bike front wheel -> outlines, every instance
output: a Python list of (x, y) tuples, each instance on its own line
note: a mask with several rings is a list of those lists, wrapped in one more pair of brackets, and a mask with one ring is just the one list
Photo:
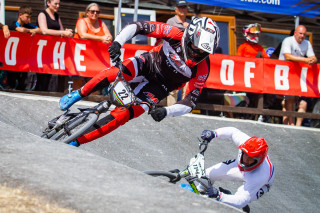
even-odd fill
[(161, 177), (172, 183), (175, 183), (175, 181), (173, 181), (177, 179), (177, 174), (165, 171), (144, 171), (144, 173), (155, 177)]
[(59, 131), (53, 135), (50, 139), (54, 140), (58, 140), (65, 143), (69, 143), (73, 141), (77, 138), (81, 136), (92, 126), (93, 126), (98, 119), (98, 115), (95, 113), (90, 113), (88, 114), (84, 114), (80, 116), (77, 116), (66, 123), (64, 127)]

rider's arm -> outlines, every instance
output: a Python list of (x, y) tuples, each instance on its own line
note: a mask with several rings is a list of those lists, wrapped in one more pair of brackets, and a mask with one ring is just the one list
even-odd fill
[(179, 101), (175, 104), (166, 108), (167, 112), (167, 116), (177, 116), (182, 115), (188, 113), (193, 109), (195, 108), (206, 80), (209, 74), (210, 66), (209, 58), (207, 58), (207, 59), (198, 64), (197, 68), (196, 66), (197, 71), (197, 75), (188, 82), (188, 86), (186, 92), (185, 98)]
[(225, 127), (214, 130), (216, 133), (218, 138), (232, 139), (233, 142), (238, 146), (245, 142), (246, 141), (250, 138), (249, 136), (238, 129), (234, 127)]
[(266, 185), (269, 175), (268, 177), (268, 172), (263, 172), (263, 170), (258, 171), (249, 173), (246, 173), (245, 177), (246, 181), (245, 181), (244, 185), (240, 186), (235, 194), (232, 195), (221, 193), (219, 200), (221, 202), (228, 204), (237, 208), (241, 208), (245, 207), (249, 203), (256, 200), (269, 191), (269, 189), (267, 185)]
[(232, 195), (221, 193), (220, 197), (218, 201), (222, 202), (235, 207), (238, 208), (242, 208), (246, 206), (250, 201), (251, 203), (252, 195), (249, 191), (245, 190), (245, 185), (243, 185), (239, 187), (237, 191), (234, 195)]
[(134, 22), (129, 24), (125, 27), (122, 30), (116, 37), (115, 40), (117, 42), (122, 46), (123, 46), (125, 42), (129, 40), (138, 34), (150, 37), (158, 38), (162, 38), (166, 40), (171, 39), (175, 39), (179, 41), (181, 40), (183, 33), (182, 31), (175, 27), (164, 23), (148, 21), (137, 21), (139, 22)]

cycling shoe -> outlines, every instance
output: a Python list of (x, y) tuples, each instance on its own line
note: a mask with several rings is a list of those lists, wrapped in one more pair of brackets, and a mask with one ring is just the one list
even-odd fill
[(59, 106), (62, 111), (64, 111), (68, 109), (76, 102), (82, 99), (81, 95), (80, 94), (79, 90), (75, 90), (77, 91), (74, 91), (69, 94), (64, 95), (60, 100), (59, 102)]
[(79, 147), (80, 145), (77, 141), (73, 141), (68, 144), (76, 147)]

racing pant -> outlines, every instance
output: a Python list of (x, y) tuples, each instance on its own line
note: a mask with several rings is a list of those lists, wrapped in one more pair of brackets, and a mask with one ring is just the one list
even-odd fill
[[(143, 56), (144, 54), (138, 57), (129, 58), (123, 62), (123, 77), (130, 83), (136, 83), (138, 84), (133, 91), (138, 99), (149, 104), (134, 105), (128, 108), (122, 107), (117, 107), (113, 110), (104, 118), (99, 120), (89, 131), (90, 132), (76, 139), (79, 144), (84, 144), (101, 137), (111, 132), (127, 122), (131, 119), (138, 117), (150, 108), (150, 105), (155, 105), (168, 95), (168, 91), (166, 91), (166, 86), (148, 77), (152, 71), (152, 60), (147, 60)], [(80, 92), (83, 97), (84, 97), (98, 90), (106, 87), (115, 80), (119, 69), (116, 67), (112, 67), (102, 71), (94, 77), (86, 84), (83, 87)]]

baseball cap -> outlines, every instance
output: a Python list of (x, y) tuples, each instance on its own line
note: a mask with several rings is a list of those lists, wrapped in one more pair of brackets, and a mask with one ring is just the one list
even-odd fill
[(187, 1), (183, 0), (177, 0), (176, 3), (176, 5), (177, 7), (182, 6), (187, 6)]

